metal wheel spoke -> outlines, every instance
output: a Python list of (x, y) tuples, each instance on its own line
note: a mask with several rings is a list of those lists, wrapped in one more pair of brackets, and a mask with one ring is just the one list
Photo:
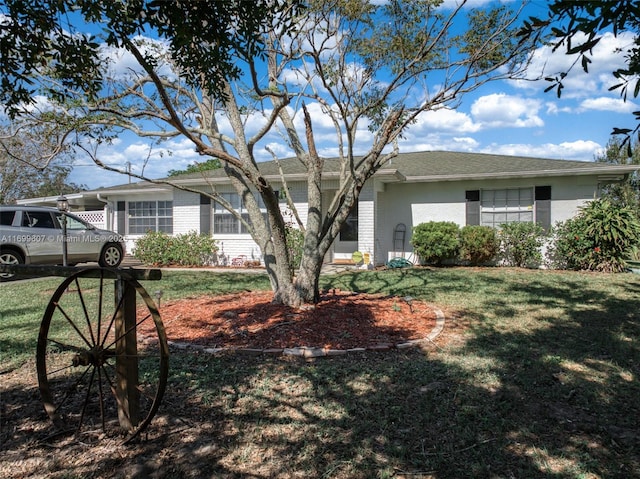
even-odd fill
[(95, 368), (92, 368), (91, 376), (89, 382), (82, 409), (80, 417), (78, 424), (78, 429), (79, 431), (84, 422), (84, 418), (87, 407), (89, 403), (91, 392), (92, 387), (95, 374)]
[(71, 370), (76, 368), (77, 367), (72, 364), (68, 364), (57, 369), (49, 372), (48, 374), (51, 376), (53, 376), (58, 373), (65, 371)]
[(115, 309), (113, 314), (105, 331), (106, 331), (105, 336), (101, 339), (100, 347), (104, 349), (108, 349), (115, 344), (116, 340), (105, 347), (105, 343), (108, 335), (108, 331), (114, 326), (118, 313), (122, 307), (124, 302), (124, 295), (119, 300), (118, 304)]
[(151, 314), (148, 314), (147, 316), (125, 331), (124, 331), (122, 335), (114, 339), (111, 343), (106, 346), (104, 346), (104, 349), (109, 349), (109, 348), (114, 346), (118, 341), (123, 339), (128, 334), (136, 330), (138, 326), (139, 326), (144, 322), (151, 317)]
[[(100, 344), (103, 342), (100, 338), (102, 323), (102, 302), (104, 287), (104, 273), (101, 269), (100, 273), (99, 294), (98, 308), (97, 317), (97, 339), (96, 344)], [(108, 329), (105, 333), (105, 336), (108, 332)]]
[[(79, 280), (76, 276), (75, 281), (76, 288), (86, 322), (87, 327), (89, 331), (91, 338), (91, 344), (95, 345), (97, 342), (93, 330), (91, 326), (91, 321), (87, 307), (83, 296), (81, 287), (80, 286)], [(98, 332), (99, 335), (99, 329)]]
[(87, 350), (84, 348), (82, 348), (74, 345), (68, 344), (55, 340), (56, 339), (47, 338), (47, 341), (54, 344), (59, 347), (63, 350), (67, 351), (68, 350), (78, 352), (84, 352)]
[(56, 408), (56, 412), (63, 406), (64, 406), (67, 401), (73, 392), (77, 390), (77, 386), (81, 383), (84, 377), (91, 368), (87, 367), (80, 377), (76, 380), (74, 384), (69, 386), (66, 390), (66, 392), (63, 396), (59, 402), (59, 404)]
[(62, 307), (59, 303), (56, 303), (56, 307), (66, 319), (67, 321), (77, 333), (90, 349), (93, 345), (78, 328), (75, 323)]
[[(97, 370), (98, 376), (98, 390), (101, 421), (103, 431), (107, 430), (106, 429), (105, 417), (104, 394), (103, 387), (102, 374), (103, 368), (98, 366)], [(107, 376), (107, 381), (109, 381), (108, 378)]]

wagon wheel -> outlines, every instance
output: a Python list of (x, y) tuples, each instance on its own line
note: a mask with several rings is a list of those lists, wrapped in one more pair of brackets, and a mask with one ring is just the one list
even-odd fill
[[(63, 281), (52, 296), (41, 323), (37, 348), (37, 368), (39, 387), (45, 410), (53, 422), (62, 432), (105, 433), (112, 435), (125, 433), (128, 442), (147, 427), (158, 409), (166, 386), (168, 371), (168, 346), (165, 331), (156, 306), (144, 288), (134, 279), (123, 272), (101, 268), (90, 268), (79, 271)], [(136, 313), (136, 297), (141, 298), (143, 304)]]

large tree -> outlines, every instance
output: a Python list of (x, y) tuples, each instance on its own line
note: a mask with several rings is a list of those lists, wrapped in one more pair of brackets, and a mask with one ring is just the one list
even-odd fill
[(69, 178), (74, 160), (73, 151), (65, 148), (54, 133), (48, 129), (34, 128), (29, 129), (13, 128), (9, 125), (0, 125), (0, 204), (14, 203), (16, 199), (66, 194), (83, 190), (87, 186), (71, 183)]
[[(59, 102), (55, 112), (64, 112), (68, 124), (82, 124), (85, 133), (99, 143), (122, 130), (157, 139), (186, 137), (202, 156), (219, 159), (248, 211), (248, 220), (214, 189), (203, 192), (233, 213), (260, 246), (276, 301), (294, 305), (317, 300), (320, 266), (368, 180), (398, 153), (397, 139), (425, 112), (456, 107), (467, 93), (492, 80), (510, 78), (525, 68), (531, 47), (528, 38), (517, 38), (519, 12), (503, 7), (471, 10), (463, 0), (454, 9), (445, 9), (439, 0), (391, 0), (382, 3), (365, 0), (308, 0), (303, 4), (285, 0), (220, 2), (216, 0), (193, 2), (133, 1), (107, 2), (98, 0), (37, 2), (5, 0), (0, 46), (4, 58), (7, 50), (15, 61), (2, 61), (0, 74), (10, 74), (7, 86), (1, 85), (4, 100), (17, 107), (31, 96), (30, 84)], [(268, 149), (277, 162), (278, 157), (265, 138), (278, 131), (282, 142), (307, 171), (307, 210), (299, 213), (289, 195), (284, 175), (274, 186), (261, 175), (255, 155), (258, 148)], [(79, 28), (63, 27), (52, 34), (50, 26), (69, 16), (49, 14), (50, 10), (67, 10), (84, 21), (100, 24), (104, 43), (130, 55), (138, 65), (127, 74), (114, 75), (106, 61), (96, 59), (98, 40), (78, 34)], [(324, 158), (318, 153), (314, 128), (320, 118), (334, 125), (334, 143), (341, 169), (334, 195), (322, 196)], [(291, 268), (284, 215), (293, 215), (304, 234), (303, 254), (297, 272)], [(56, 56), (47, 51), (71, 44), (82, 47), (73, 55)], [(97, 152), (79, 143), (103, 167)], [(7, 35), (15, 30), (19, 42), (7, 42)], [(281, 208), (276, 189), (285, 197), (287, 208)], [(266, 205), (267, 217), (261, 213), (260, 204)], [(19, 36), (27, 25), (30, 34)], [(40, 40), (28, 44), (31, 35)]]

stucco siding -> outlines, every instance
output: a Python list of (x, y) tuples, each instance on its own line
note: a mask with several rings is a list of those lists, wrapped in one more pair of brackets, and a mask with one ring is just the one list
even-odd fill
[(571, 218), (578, 212), (580, 207), (596, 196), (598, 189), (596, 177), (551, 177), (547, 178), (482, 181), (446, 182), (436, 183), (406, 183), (386, 184), (384, 190), (378, 194), (377, 204), (379, 223), (376, 235), (376, 243), (381, 250), (377, 256), (386, 259), (392, 256), (398, 256), (400, 252), (394, 242), (394, 228), (401, 223), (406, 224), (407, 233), (405, 238), (404, 257), (411, 256), (412, 247), (410, 243), (412, 228), (421, 223), (431, 221), (452, 221), (461, 226), (466, 225), (466, 205), (465, 192), (469, 190), (520, 188), (542, 186), (551, 186), (551, 220), (552, 224)]

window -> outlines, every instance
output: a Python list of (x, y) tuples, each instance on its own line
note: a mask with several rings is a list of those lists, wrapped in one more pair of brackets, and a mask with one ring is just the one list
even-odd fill
[[(220, 204), (214, 201), (213, 211), (214, 215), (213, 226), (214, 234), (249, 234), (246, 226), (240, 222), (238, 218), (228, 211)], [(223, 193), (219, 195), (226, 200), (231, 205), (235, 211), (240, 213), (242, 218), (246, 221), (250, 223), (248, 211), (237, 193)], [(263, 215), (266, 219), (266, 208), (261, 197), (257, 196), (259, 206), (263, 212)]]
[(76, 218), (66, 215), (62, 213), (56, 213), (56, 218), (58, 222), (62, 228), (63, 220), (63, 215), (66, 219), (66, 230), (83, 230), (92, 229), (92, 227)]
[(53, 218), (50, 212), (46, 211), (23, 211), (22, 226), (30, 227), (54, 229), (57, 227), (54, 223)]
[(358, 203), (356, 203), (351, 210), (347, 218), (340, 231), (340, 241), (358, 241)]
[(515, 189), (481, 190), (481, 207), (480, 224), (486, 226), (497, 227), (502, 224), (517, 222), (534, 222), (534, 201), (533, 188), (513, 188)]
[(129, 234), (145, 234), (149, 231), (153, 231), (162, 232), (170, 234), (173, 232), (173, 220), (172, 201), (137, 201), (128, 203)]
[(6, 226), (10, 226), (13, 224), (15, 213), (15, 211), (4, 211), (0, 212), (0, 225)]
[(551, 186), (537, 186), (533, 188), (519, 188), (495, 190), (470, 190), (465, 192), (466, 206), (466, 225), (485, 225), (495, 227), (503, 223), (518, 222), (536, 222), (547, 232), (551, 226)]

